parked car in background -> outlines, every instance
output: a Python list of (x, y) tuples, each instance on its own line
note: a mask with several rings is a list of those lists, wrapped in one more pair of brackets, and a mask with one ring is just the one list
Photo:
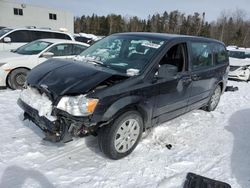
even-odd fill
[(151, 127), (171, 119), (192, 110), (202, 108), (208, 111), (214, 111), (227, 84), (229, 65), (228, 55), (224, 44), (216, 40), (198, 37), (150, 33), (123, 33), (109, 36), (95, 43), (80, 54), (82, 60), (75, 62), (52, 59), (34, 68), (27, 77), (27, 86), (21, 93), (18, 104), (24, 111), (25, 118), (30, 119), (45, 132), (47, 141), (69, 141), (75, 136), (92, 134), (97, 135), (100, 148), (107, 156), (113, 159), (119, 159), (128, 155), (134, 150), (140, 139), (143, 131)]
[(89, 45), (88, 44), (80, 43), (75, 41), (56, 39), (41, 39), (32, 42), (20, 47), (16, 50), (0, 52), (0, 87), (5, 87), (7, 86), (13, 89), (18, 89), (22, 88), (26, 79), (27, 74), (32, 68), (41, 63), (45, 61), (49, 58), (54, 58), (67, 59), (72, 58), (84, 51)]
[(248, 48), (242, 48), (234, 46), (232, 46), (227, 48), (229, 56), (230, 67), (229, 78), (231, 79), (245, 81), (249, 81), (250, 79), (250, 49)]
[(6, 28), (2, 28), (0, 31), (0, 51), (7, 50), (15, 49), (25, 44), (38, 39), (48, 38), (52, 38), (70, 40), (74, 40), (74, 39), (70, 34), (63, 32), (50, 30), (48, 29), (28, 28), (20, 28), (16, 29)]
[(93, 34), (81, 33), (77, 34), (74, 34), (74, 39), (79, 42), (83, 42), (88, 44), (92, 44), (97, 41), (103, 38), (103, 36), (97, 36)]

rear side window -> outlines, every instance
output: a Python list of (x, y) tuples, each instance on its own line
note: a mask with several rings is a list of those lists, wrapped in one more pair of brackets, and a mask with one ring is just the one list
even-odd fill
[(60, 39), (64, 39), (71, 40), (71, 39), (68, 35), (61, 33), (54, 33), (54, 38)]
[(193, 42), (191, 43), (192, 61), (192, 70), (198, 70), (213, 66), (212, 65), (212, 52), (209, 43)]
[(23, 42), (27, 43), (25, 42), (31, 42), (32, 40), (32, 38), (29, 31), (25, 30), (17, 30), (19, 31), (15, 31), (6, 36), (6, 37), (10, 37), (11, 38), (11, 42), (21, 43)]
[(64, 39), (71, 40), (71, 39), (68, 35), (61, 33), (50, 32), (42, 31), (30, 31), (32, 32), (32, 36), (33, 40), (42, 39), (49, 38)]
[(228, 54), (225, 47), (224, 46), (219, 44), (215, 44), (215, 65), (222, 64), (228, 62)]
[(32, 36), (33, 40), (41, 39), (48, 38), (53, 38), (53, 33), (49, 32), (39, 31), (30, 31), (32, 32)]

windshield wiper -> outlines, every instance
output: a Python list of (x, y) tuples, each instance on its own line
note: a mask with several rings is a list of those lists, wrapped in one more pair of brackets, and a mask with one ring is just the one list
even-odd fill
[(104, 66), (102, 67), (110, 68), (110, 66), (105, 64), (101, 61), (95, 59), (87, 58), (83, 58), (87, 61), (98, 65)]

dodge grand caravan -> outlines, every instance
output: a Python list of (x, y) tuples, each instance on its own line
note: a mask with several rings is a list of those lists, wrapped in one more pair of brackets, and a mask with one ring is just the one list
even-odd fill
[(24, 118), (32, 121), (44, 131), (46, 140), (67, 142), (72, 140), (72, 136), (97, 135), (100, 148), (107, 156), (113, 159), (119, 159), (131, 153), (137, 145), (144, 130), (192, 110), (201, 108), (212, 112), (217, 106), (226, 86), (229, 68), (229, 62), (227, 52), (224, 44), (218, 41), (206, 38), (176, 35), (149, 33), (123, 33), (112, 35), (97, 42), (82, 53), (75, 62), (52, 59), (34, 68), (28, 75), (25, 88), (21, 93), (17, 103), (24, 111)]

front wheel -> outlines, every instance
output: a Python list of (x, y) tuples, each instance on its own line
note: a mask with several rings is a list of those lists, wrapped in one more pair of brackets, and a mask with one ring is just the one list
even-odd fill
[(28, 69), (22, 68), (18, 68), (14, 70), (9, 74), (7, 82), (8, 82), (8, 86), (12, 89), (22, 89), (26, 80), (27, 75), (29, 71)]
[(219, 101), (220, 101), (220, 97), (222, 92), (221, 86), (219, 84), (215, 89), (206, 107), (205, 106), (205, 110), (211, 112), (209, 111), (214, 111), (218, 105)]
[(120, 116), (114, 121), (112, 125), (108, 125), (100, 129), (98, 133), (98, 140), (100, 148), (105, 155), (112, 159), (119, 159), (124, 157), (128, 155), (134, 150), (138, 143), (141, 137), (143, 129), (143, 121), (141, 116), (138, 112), (134, 111), (128, 111)]

